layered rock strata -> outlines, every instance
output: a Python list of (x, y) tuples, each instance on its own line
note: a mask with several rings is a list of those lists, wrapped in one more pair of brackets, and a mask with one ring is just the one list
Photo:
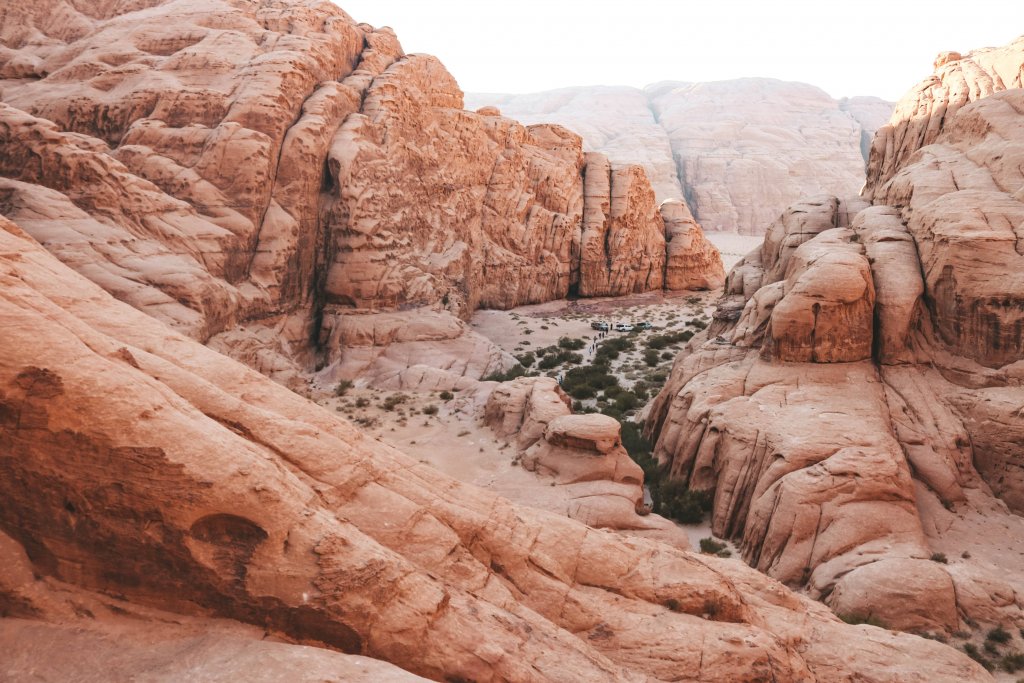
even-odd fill
[[(119, 301), (62, 264), (12, 223), (0, 222), (0, 493), (0, 527), (23, 551), (30, 570), (4, 576), (3, 612), (64, 625), (37, 605), (39, 589), (55, 581), (135, 605), (208, 619), (210, 615), (253, 624), (281, 639), (382, 659), (429, 679), (509, 680), (672, 680), (685, 677), (727, 681), (816, 680), (850, 677), (882, 681), (987, 680), (979, 666), (941, 643), (840, 622), (823, 608), (735, 561), (702, 558), (652, 541), (622, 538), (555, 515), (520, 507), (450, 479), (361, 434), (346, 422), (257, 373)], [(9, 646), (33, 637), (24, 624), (1, 621), (0, 635)], [(128, 638), (119, 652), (129, 659), (138, 650)], [(223, 640), (210, 646), (225, 654), (237, 646)], [(65, 641), (74, 648), (89, 636), (79, 632)], [(151, 663), (166, 650), (160, 645), (148, 648)], [(38, 626), (35, 632), (63, 638), (61, 631)]]
[(705, 229), (758, 235), (788, 205), (802, 197), (824, 193), (843, 196), (856, 194), (864, 183), (864, 166), (875, 130), (887, 122), (894, 104), (872, 97), (833, 99), (815, 86), (755, 77), (730, 81), (706, 83), (663, 82), (642, 89), (602, 86), (567, 88), (523, 95), (467, 94), (467, 106), (497, 108), (509, 116), (528, 123), (549, 122), (561, 124), (580, 134), (588, 151), (602, 152), (616, 165), (642, 164), (660, 201), (684, 198)]
[(644, 173), (638, 166), (617, 169), (603, 186), (587, 168), (579, 136), (555, 125), (523, 126), (508, 118), (464, 111), (462, 92), (438, 60), (427, 55), (406, 55), (393, 32), (358, 24), (330, 2), (277, 2), (249, 5), (191, 0), (109, 3), (86, 12), (68, 0), (49, 0), (26, 7), (1, 7), (0, 208), (71, 266), (119, 298), (283, 380), (344, 362), (345, 317), (424, 307), (465, 320), (478, 306), (505, 308), (564, 297), (571, 292), (611, 295), (663, 287), (666, 233)]
[(897, 629), (953, 631), (979, 624), (1024, 623), (1024, 575), (1007, 568), (1024, 544), (1021, 465), (1022, 400), (1024, 253), (1019, 247), (1024, 217), (1024, 90), (997, 92), (962, 107), (940, 83), (955, 73), (978, 73), (972, 63), (1001, 64), (1024, 61), (1018, 42), (1000, 51), (987, 50), (961, 58), (960, 71), (943, 60), (935, 76), (911, 92), (910, 100), (929, 92), (935, 111), (950, 110), (939, 131), (912, 142), (916, 123), (896, 121), (876, 139), (876, 149), (899, 130), (907, 149), (875, 167), (875, 186), (866, 192), (874, 203), (825, 197), (793, 205), (769, 228), (764, 244), (733, 269), (712, 326), (676, 362), (671, 378), (653, 406), (648, 426), (658, 458), (693, 489), (714, 491), (713, 531), (740, 543), (745, 561), (827, 603), (844, 616), (873, 617)]

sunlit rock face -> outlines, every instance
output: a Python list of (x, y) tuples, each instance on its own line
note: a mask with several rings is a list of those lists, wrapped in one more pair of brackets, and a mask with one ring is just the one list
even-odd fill
[[(506, 308), (579, 294), (587, 296), (618, 295), (662, 288), (665, 282), (665, 228), (644, 170), (638, 166), (609, 167), (607, 161), (586, 158), (579, 135), (554, 124), (523, 125), (493, 112), (467, 112), (457, 83), (434, 56), (405, 54), (394, 32), (358, 24), (331, 3), (267, 3), (247, 8), (220, 2), (114, 2), (86, 11), (74, 3), (53, 1), (0, 7), (3, 91), (0, 107), (0, 208), (67, 263), (115, 296), (284, 382), (296, 382), (304, 371), (323, 368), (331, 378), (351, 373), (343, 344), (351, 327), (387, 327), (388, 321), (345, 319), (421, 308), (436, 325), (428, 336), (450, 339), (463, 348), (481, 345), (471, 333), (444, 336), (478, 307)], [(505, 361), (494, 348), (474, 350), (473, 373), (499, 369)], [(690, 262), (694, 282), (719, 267), (709, 258)], [(374, 377), (389, 370), (363, 363)]]
[(1023, 622), (1024, 575), (1011, 560), (1024, 546), (1024, 455), (1020, 439), (1024, 431), (1024, 248), (1024, 90), (1019, 89), (1024, 52), (1019, 41), (1004, 48), (940, 56), (934, 74), (911, 91), (875, 139), (864, 198), (817, 197), (794, 204), (769, 226), (764, 243), (733, 268), (710, 330), (678, 358), (668, 383), (655, 402), (648, 425), (659, 461), (693, 488), (714, 491), (713, 531), (740, 542), (746, 562), (832, 606), (838, 614), (871, 616), (900, 629), (956, 631), (980, 623)]
[(468, 94), (467, 108), (496, 107), (506, 115), (526, 122), (555, 121), (581, 134), (586, 149), (605, 153), (614, 164), (642, 164), (659, 199), (685, 199), (699, 222), (707, 230), (759, 234), (789, 204), (804, 196), (826, 193), (841, 196), (855, 195), (864, 183), (864, 166), (873, 133), (891, 116), (892, 104), (873, 97), (854, 97), (835, 100), (819, 89), (806, 84), (756, 78), (707, 83), (663, 82), (640, 89), (625, 87), (575, 87), (524, 95)]
[[(403, 55), (394, 34), (358, 24), (330, 2), (111, 1), (96, 3), (42, 0), (0, 5), (0, 73), (4, 77), (0, 130), (0, 584), (0, 648), (7, 677), (130, 679), (161, 673), (176, 679), (584, 681), (986, 680), (981, 668), (950, 647), (918, 637), (844, 624), (823, 607), (736, 561), (702, 557), (652, 540), (622, 536), (512, 503), (456, 481), (400, 453), (269, 378), (353, 362), (343, 348), (383, 339), (403, 347), (441, 340), (469, 366), (487, 353), (456, 344), (464, 311), (500, 296), (508, 303), (573, 285), (586, 210), (580, 139), (558, 127), (527, 128), (493, 115), (464, 113), (457, 88), (434, 58)], [(607, 232), (632, 224), (636, 234), (611, 246), (638, 255), (636, 274), (593, 268), (598, 286), (612, 287), (656, 276), (659, 256), (633, 244), (660, 245), (642, 172), (628, 169), (624, 193), (609, 183)], [(536, 463), (567, 476), (578, 457), (602, 457), (612, 482), (636, 492), (636, 470), (622, 459), (612, 424), (549, 421)], [(479, 159), (494, 162), (487, 179), (468, 163), (465, 145), (480, 145)], [(399, 292), (378, 254), (389, 253), (409, 288)], [(533, 281), (491, 282), (520, 270)], [(398, 348), (375, 371), (398, 363)]]

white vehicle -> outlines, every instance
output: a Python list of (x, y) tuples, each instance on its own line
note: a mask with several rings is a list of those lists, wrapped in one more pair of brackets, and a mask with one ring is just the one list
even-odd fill
[(613, 326), (615, 331), (624, 332), (628, 332), (633, 331), (634, 327), (632, 324), (626, 323), (617, 323)]

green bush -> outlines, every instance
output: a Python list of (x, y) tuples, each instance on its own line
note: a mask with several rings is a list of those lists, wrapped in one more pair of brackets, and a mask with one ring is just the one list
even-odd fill
[(989, 631), (985, 639), (1001, 644), (1009, 642), (1012, 636), (1002, 625), (999, 625)]
[[(658, 513), (684, 524), (698, 524), (703, 521), (706, 513), (710, 510), (712, 501), (712, 494), (704, 491), (695, 491), (689, 490), (685, 482), (680, 481), (664, 480), (657, 485)], [(655, 492), (652, 488), (652, 498)]]
[(1004, 670), (1008, 672), (1013, 673), (1024, 668), (1024, 654), (1020, 653), (1011, 653), (1003, 656), (1001, 660), (1001, 665)]
[(521, 355), (516, 356), (516, 358), (522, 366), (527, 367), (527, 368), (533, 365), (535, 361), (535, 357), (532, 352), (528, 352)]
[(497, 371), (488, 375), (483, 378), (483, 381), (490, 381), (503, 382), (512, 380), (516, 378), (524, 376), (526, 373), (526, 369), (521, 365), (517, 365), (506, 372)]
[(454, 398), (454, 394), (451, 392), (446, 390), (441, 392), (439, 396), (442, 400), (446, 401), (450, 401)]
[(558, 341), (558, 346), (563, 349), (570, 350), (581, 350), (587, 344), (584, 340), (579, 338), (561, 337)]
[(711, 537), (706, 537), (699, 540), (700, 552), (707, 554), (716, 554), (726, 549), (726, 545), (724, 543), (717, 541)]
[(568, 388), (567, 392), (572, 398), (582, 400), (593, 398), (596, 396), (596, 389), (588, 384), (577, 384)]
[(643, 359), (646, 364), (651, 367), (656, 367), (659, 362), (659, 354), (657, 350), (651, 349), (647, 349), (644, 353)]
[(438, 406), (434, 405), (433, 403), (422, 408), (421, 412), (426, 415), (435, 415), (439, 412)]
[(405, 394), (398, 393), (388, 396), (381, 405), (385, 410), (390, 411), (394, 410), (399, 405), (407, 402), (408, 398)]
[(353, 386), (353, 382), (350, 380), (341, 380), (335, 388), (334, 395), (338, 397), (344, 396), (347, 392)]
[(944, 553), (933, 553), (930, 557), (931, 560), (938, 563), (947, 564), (948, 560)]
[(864, 624), (874, 626), (881, 628), (888, 628), (883, 621), (871, 615), (863, 615), (855, 613), (850, 614), (838, 614), (837, 616), (843, 621), (848, 624), (855, 625)]

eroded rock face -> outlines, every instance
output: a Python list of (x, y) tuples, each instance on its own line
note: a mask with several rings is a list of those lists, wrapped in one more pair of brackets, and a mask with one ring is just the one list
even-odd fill
[[(814, 680), (846, 675), (874, 680), (986, 680), (979, 666), (943, 644), (842, 623), (824, 609), (733, 561), (705, 559), (641, 538), (626, 539), (556, 516), (520, 507), (456, 482), (355, 431), (349, 424), (257, 373), (120, 302), (59, 262), (6, 219), (0, 227), (0, 465), (0, 528), (24, 548), (32, 569), (2, 600), (31, 612), (34, 574), (146, 606), (189, 615), (214, 614), (267, 628), (284, 638), (383, 659), (426, 677), (489, 680), (642, 680), (688, 676), (727, 681)], [(15, 643), (22, 635), (4, 627)]]
[(427, 55), (405, 55), (393, 31), (357, 24), (332, 2), (245, 4), (185, 0), (106, 4), (87, 12), (67, 0), (46, 0), (29, 8), (2, 7), (0, 70), (5, 78), (0, 113), (0, 208), (76, 270), (130, 304), (286, 383), (326, 365), (332, 375), (344, 374), (342, 341), (347, 315), (424, 309), (427, 316), (442, 311), (464, 320), (479, 306), (507, 308), (566, 296), (571, 290), (604, 295), (661, 288), (664, 280), (664, 228), (642, 169), (615, 169), (602, 191), (584, 192), (585, 164), (580, 137), (558, 125), (522, 125), (495, 112), (464, 112), (461, 89), (438, 61)]
[[(954, 631), (972, 623), (1024, 622), (1024, 574), (1005, 570), (1001, 554), (1024, 544), (1021, 510), (1022, 415), (1009, 406), (1024, 401), (1020, 310), (1024, 310), (1023, 257), (1018, 249), (1024, 217), (1024, 90), (998, 92), (964, 105), (935, 78), (910, 96), (952, 98), (929, 107), (953, 111), (923, 147), (913, 142), (914, 126), (898, 128), (908, 148), (885, 162), (896, 166), (868, 192), (875, 205), (824, 197), (794, 205), (770, 227), (762, 247), (746, 257), (729, 275), (725, 297), (709, 330), (678, 359), (665, 390), (656, 399), (648, 425), (658, 458), (693, 488), (714, 491), (713, 530), (738, 541), (747, 562), (792, 586), (801, 586), (844, 616), (874, 617), (897, 629)], [(947, 57), (939, 67), (942, 74), (977, 73), (967, 58)], [(1000, 51), (981, 51), (982, 61), (1018, 52), (1016, 46)]]
[(716, 247), (707, 240), (685, 202), (681, 200), (667, 200), (660, 205), (659, 209), (664, 222), (667, 245), (665, 276), (665, 288), (673, 290), (693, 289), (698, 290), (715, 289), (723, 284), (725, 279), (724, 268), (720, 267), (721, 257)]
[[(957, 52), (942, 52), (935, 58), (933, 74), (909, 91), (897, 104), (888, 123), (880, 128), (872, 143), (868, 164), (865, 196), (869, 199), (902, 168), (909, 163), (913, 154), (922, 148), (935, 142), (961, 107), (999, 91), (1024, 87), (1024, 36), (1008, 46), (975, 50), (964, 56)], [(888, 202), (880, 197), (879, 204)]]
[(709, 83), (658, 82), (641, 90), (627, 87), (575, 87), (522, 95), (467, 94), (470, 109), (492, 104), (511, 117), (529, 123), (547, 121), (564, 125), (582, 136), (586, 150), (606, 154), (614, 165), (640, 164), (644, 167), (659, 200), (686, 200), (700, 223), (708, 230), (759, 234), (785, 207), (803, 197), (823, 193), (841, 196), (856, 195), (864, 181), (864, 166), (875, 130), (889, 119), (894, 104), (872, 97), (843, 98), (837, 101), (811, 85), (755, 78)]

